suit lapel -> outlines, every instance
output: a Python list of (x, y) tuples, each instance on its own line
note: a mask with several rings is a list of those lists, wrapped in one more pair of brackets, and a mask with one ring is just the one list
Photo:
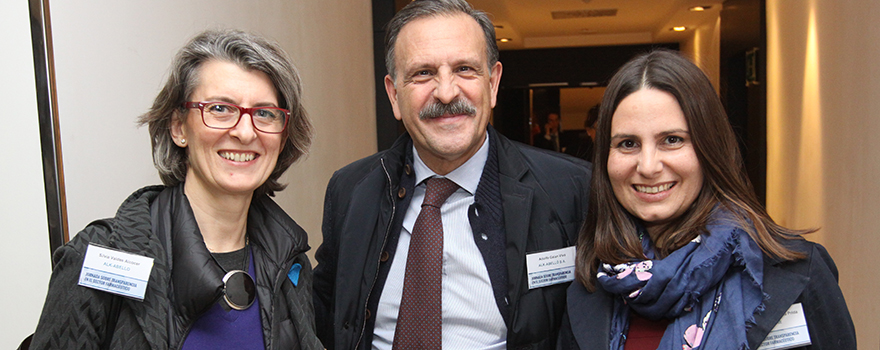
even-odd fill
[[(523, 289), (522, 283), (527, 280), (524, 275), (526, 249), (530, 230), (533, 195), (533, 189), (522, 181), (528, 172), (521, 155), (515, 150), (509, 149), (503, 142), (498, 142), (498, 160), (500, 188), (502, 203), (504, 228), (506, 232), (507, 244), (505, 251), (508, 270), (508, 282), (510, 286), (510, 291), (518, 291)], [(490, 138), (499, 138), (490, 127)], [(518, 298), (520, 293), (507, 293), (514, 298)], [(516, 305), (517, 299), (510, 300), (510, 305)]]
[[(523, 277), (525, 264), (525, 257), (529, 231), (532, 200), (532, 189), (511, 178), (501, 175), (500, 182), (503, 211), (503, 217), (507, 238), (506, 256), (509, 273), (510, 290), (521, 290), (520, 284), (528, 279)], [(511, 300), (511, 304), (515, 306), (516, 300)]]
[[(580, 350), (607, 350), (610, 345), (610, 327), (614, 300), (611, 295), (598, 286), (596, 292), (590, 293), (578, 282), (573, 282), (569, 288), (567, 294), (567, 311), (573, 335)], [(590, 337), (590, 335), (597, 335), (601, 338)]]
[(765, 310), (755, 315), (755, 324), (747, 331), (747, 337), (750, 348), (756, 349), (789, 308), (799, 297), (809, 281), (808, 270), (809, 260), (802, 260), (794, 262), (782, 262), (788, 266), (784, 269), (770, 259), (765, 256), (764, 261), (763, 292), (770, 297), (764, 303)]

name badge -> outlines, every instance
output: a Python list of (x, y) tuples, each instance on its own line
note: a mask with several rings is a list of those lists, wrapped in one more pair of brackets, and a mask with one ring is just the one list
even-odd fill
[(803, 310), (801, 303), (794, 303), (786, 312), (780, 320), (767, 336), (757, 350), (782, 350), (811, 344), (810, 338)]
[(573, 281), (574, 280), (575, 258), (576, 251), (574, 246), (538, 253), (528, 254), (526, 257), (528, 275), (529, 289), (533, 289), (551, 285)]
[(153, 258), (138, 255), (90, 244), (87, 248), (78, 284), (87, 287), (140, 300), (144, 299), (149, 277), (153, 264)]

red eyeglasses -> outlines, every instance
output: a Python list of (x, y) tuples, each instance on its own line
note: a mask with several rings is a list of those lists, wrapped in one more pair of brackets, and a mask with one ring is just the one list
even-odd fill
[(183, 102), (183, 108), (198, 108), (201, 112), (203, 122), (207, 127), (217, 129), (231, 129), (236, 127), (240, 120), (243, 114), (250, 114), (253, 127), (264, 133), (277, 134), (283, 132), (286, 126), (290, 116), (290, 111), (281, 108), (273, 107), (257, 107), (247, 108), (224, 102)]

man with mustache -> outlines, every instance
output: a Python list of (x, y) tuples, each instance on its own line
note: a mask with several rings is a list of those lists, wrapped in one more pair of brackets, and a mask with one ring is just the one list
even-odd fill
[[(464, 0), (416, 0), (397, 13), (389, 24), (386, 39), (386, 90), (396, 118), (402, 121), (407, 131), (391, 148), (355, 162), (337, 171), (330, 181), (325, 198), (323, 242), (316, 252), (314, 295), (319, 337), (329, 349), (460, 349), (554, 349), (565, 303), (565, 291), (571, 279), (565, 276), (566, 266), (546, 273), (549, 262), (562, 264), (568, 248), (574, 245), (587, 209), (590, 163), (510, 141), (489, 126), (502, 72), (493, 25), (484, 12), (474, 10)], [(539, 263), (527, 263), (527, 256), (549, 260)]]

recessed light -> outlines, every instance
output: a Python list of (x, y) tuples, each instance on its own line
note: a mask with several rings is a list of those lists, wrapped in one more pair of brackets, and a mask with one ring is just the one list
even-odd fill
[(681, 32), (686, 30), (688, 28), (684, 26), (676, 26), (671, 28), (672, 31)]
[(503, 43), (506, 43), (512, 41), (512, 39), (510, 38), (500, 38), (496, 40)]
[(711, 8), (711, 6), (696, 6), (689, 8), (690, 11), (697, 12), (703, 11), (707, 10)]

